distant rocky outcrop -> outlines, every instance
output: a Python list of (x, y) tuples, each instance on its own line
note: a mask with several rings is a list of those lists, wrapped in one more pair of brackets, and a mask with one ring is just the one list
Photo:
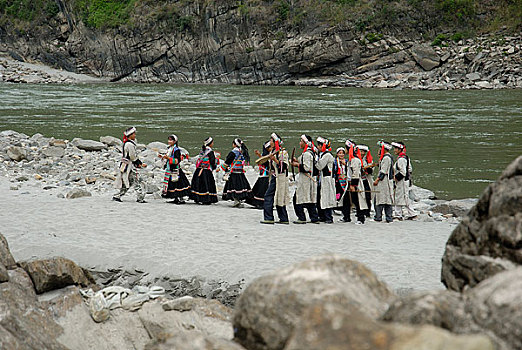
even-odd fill
[(518, 156), (504, 171), (497, 181), (487, 187), (478, 202), (462, 220), (453, 232), (448, 240), (442, 262), (441, 280), (451, 290), (461, 291), (467, 287), (472, 287), (499, 272), (522, 265), (522, 156)]
[[(217, 83), (273, 85), (295, 85), (430, 89), (485, 89), (522, 87), (520, 36), (502, 32), (466, 39), (459, 35), (440, 34), (436, 42), (423, 38), (437, 36), (436, 30), (447, 32), (456, 29), (444, 25), (442, 14), (429, 2), (417, 9), (408, 7), (414, 2), (400, 5), (369, 2), (370, 13), (339, 23), (332, 23), (309, 12), (317, 2), (302, 2), (305, 7), (292, 9), (294, 1), (264, 3), (243, 1), (148, 3), (136, 7), (136, 17), (131, 26), (122, 24), (116, 28), (93, 28), (75, 6), (75, 2), (57, 0), (57, 13), (43, 23), (27, 23), (24, 32), (6, 24), (0, 32), (0, 51), (18, 60), (41, 62), (54, 67), (116, 81), (136, 82)], [(12, 73), (12, 63), (5, 61), (4, 74), (0, 74), (1, 80), (16, 82), (39, 82), (32, 72)], [(483, 15), (477, 16), (478, 23), (491, 13), (491, 5), (483, 4)], [(373, 28), (370, 21), (383, 16), (382, 24)], [(41, 82), (48, 82), (50, 78), (44, 77)]]

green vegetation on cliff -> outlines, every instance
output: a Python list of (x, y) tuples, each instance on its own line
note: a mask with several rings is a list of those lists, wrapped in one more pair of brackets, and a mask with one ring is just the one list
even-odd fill
[[(302, 31), (312, 30), (319, 27), (344, 27), (367, 33), (389, 32), (419, 34), (434, 39), (439, 33), (466, 33), (470, 35), (477, 33), (495, 31), (503, 27), (512, 32), (520, 32), (522, 28), (522, 0), (330, 0), (220, 0), (224, 5), (236, 7), (238, 16), (263, 31), (275, 33), (283, 33), (289, 30)], [(61, 4), (67, 3), (73, 9), (77, 18), (90, 28), (104, 30), (126, 27), (131, 28), (138, 26), (155, 27), (173, 31), (182, 31), (196, 29), (199, 23), (205, 20), (205, 6), (216, 0), (8, 0), (0, 0), (1, 25), (13, 24), (22, 30), (29, 26), (42, 24), (59, 13)]]

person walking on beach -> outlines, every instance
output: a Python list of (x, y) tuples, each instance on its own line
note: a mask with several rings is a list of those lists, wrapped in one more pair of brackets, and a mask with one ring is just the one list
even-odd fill
[[(268, 188), (269, 182), (269, 166), (268, 162), (259, 165), (259, 176), (254, 185), (252, 189), (252, 196), (245, 201), (257, 209), (263, 209), (264, 205), (264, 200), (265, 194)], [(263, 146), (263, 150), (261, 154), (258, 150), (255, 150), (256, 156), (260, 157), (268, 155), (272, 150), (271, 145), (269, 140)]]
[(366, 145), (359, 144), (357, 147), (360, 152), (362, 164), (362, 170), (361, 179), (363, 183), (363, 187), (365, 191), (364, 196), (366, 203), (368, 209), (364, 210), (366, 218), (370, 218), (370, 213), (372, 206), (372, 192), (373, 180), (372, 176), (373, 170), (373, 159), (370, 152), (369, 147)]
[(215, 153), (212, 148), (214, 144), (214, 141), (212, 137), (208, 137), (204, 142), (202, 149), (199, 155), (199, 158), (196, 164), (196, 169), (193, 175), (191, 186), (191, 198), (197, 203), (207, 205), (218, 202), (217, 191), (214, 177), (212, 171), (216, 169), (217, 165)]
[(409, 220), (414, 219), (417, 215), (413, 208), (411, 206), (409, 195), (409, 188), (411, 184), (411, 179), (412, 167), (410, 159), (406, 154), (406, 148), (403, 142), (393, 142), (391, 143), (394, 148), (394, 152), (397, 156), (397, 159), (394, 165), (395, 183), (395, 205), (394, 216), (400, 220), (404, 219), (403, 212), (405, 212), (405, 217)]
[(377, 179), (373, 183), (376, 191), (375, 198), (375, 215), (374, 220), (378, 222), (382, 222), (382, 213), (384, 209), (387, 224), (393, 222), (393, 206), (394, 198), (393, 177), (393, 158), (389, 152), (392, 148), (391, 144), (382, 140), (377, 143), (381, 148), (379, 154), (379, 171), (377, 175)]
[(365, 223), (365, 215), (368, 208), (366, 202), (364, 186), (362, 180), (362, 162), (359, 149), (358, 149), (356, 144), (352, 141), (348, 140), (346, 144), (349, 154), (349, 165), (351, 176), (349, 190), (351, 193), (351, 199), (356, 209), (356, 215), (357, 219), (356, 224), (361, 225)]
[(115, 187), (120, 191), (112, 197), (113, 201), (122, 202), (121, 197), (125, 195), (130, 188), (133, 186), (137, 194), (137, 203), (147, 203), (144, 199), (145, 195), (142, 185), (142, 180), (138, 172), (138, 168), (144, 168), (148, 165), (141, 162), (137, 155), (136, 144), (135, 142), (136, 138), (136, 127), (131, 127), (125, 130), (123, 138), (122, 156), (115, 184)]
[(317, 189), (316, 180), (313, 173), (315, 160), (314, 148), (312, 138), (308, 135), (302, 135), (300, 139), (300, 147), (303, 151), (299, 158), (295, 158), (291, 160), (293, 166), (298, 168), (299, 175), (296, 181), (296, 191), (293, 198), (293, 204), (295, 213), (298, 219), (293, 224), (306, 224), (305, 207), (307, 210), (312, 223), (319, 223), (319, 219), (316, 208), (317, 194)]
[(318, 187), (317, 206), (318, 210), (319, 220), (328, 224), (333, 224), (333, 209), (336, 205), (335, 190), (335, 181), (333, 177), (334, 156), (330, 153), (331, 149), (330, 142), (328, 139), (322, 137), (318, 137), (317, 140), (319, 151), (318, 159), (316, 166), (319, 172), (317, 185)]
[(344, 147), (339, 147), (336, 151), (336, 157), (333, 170), (334, 175), (336, 192), (337, 208), (341, 210), (343, 217), (340, 221), (343, 222), (351, 222), (350, 214), (351, 210), (351, 201), (350, 194), (348, 191), (348, 187), (350, 179), (349, 169), (348, 164), (345, 157), (346, 153)]
[(166, 162), (164, 166), (165, 170), (163, 185), (162, 198), (172, 199), (173, 200), (167, 203), (184, 204), (183, 196), (190, 197), (190, 184), (180, 165), (182, 158), (181, 150), (178, 146), (178, 137), (173, 134), (168, 137), (168, 147), (167, 154), (161, 154), (158, 156)]
[(282, 224), (289, 224), (288, 214), (286, 208), (290, 201), (288, 173), (289, 159), (287, 151), (282, 146), (283, 142), (279, 135), (275, 133), (271, 133), (270, 144), (273, 150), (270, 154), (269, 163), (270, 178), (268, 188), (265, 194), (264, 203), (264, 219), (259, 222), (265, 224), (274, 224), (273, 206), (275, 205), (279, 220), (277, 223)]
[(244, 173), (244, 169), (245, 163), (250, 163), (250, 158), (248, 153), (248, 149), (242, 140), (236, 137), (233, 142), (233, 148), (229, 153), (221, 166), (221, 168), (225, 173), (226, 182), (223, 191), (222, 200), (234, 200), (233, 207), (239, 207), (244, 200), (247, 200), (252, 197), (252, 191), (249, 183)]

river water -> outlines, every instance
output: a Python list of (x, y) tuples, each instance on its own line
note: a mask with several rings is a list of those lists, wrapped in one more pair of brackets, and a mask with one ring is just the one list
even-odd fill
[(168, 135), (174, 133), (178, 135), (181, 144), (195, 156), (206, 136), (214, 136), (215, 148), (222, 153), (228, 152), (234, 137), (242, 137), (251, 150), (259, 148), (275, 130), (282, 136), (289, 150), (296, 146), (302, 133), (330, 138), (334, 150), (349, 139), (370, 145), (373, 155), (377, 157), (377, 139), (405, 141), (414, 169), (414, 184), (433, 190), (440, 199), (478, 197), (488, 183), (496, 179), (508, 163), (522, 153), (522, 90), (482, 91), (428, 91), (333, 88), (202, 85), (149, 85), (127, 84), (61, 85), (22, 85), (0, 84), (0, 130), (11, 129), (31, 135), (38, 132), (50, 137), (71, 139), (75, 137), (98, 140), (100, 136), (110, 135), (120, 137), (125, 128), (133, 125), (138, 128), (138, 142), (145, 143), (158, 140), (165, 142)]

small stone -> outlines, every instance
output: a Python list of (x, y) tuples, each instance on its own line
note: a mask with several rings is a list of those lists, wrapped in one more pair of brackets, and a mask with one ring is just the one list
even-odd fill
[(44, 178), (42, 176), (38, 174), (34, 174), (34, 178), (37, 180), (41, 180)]
[(95, 177), (91, 177), (87, 176), (86, 178), (85, 176), (85, 180), (86, 184), (94, 184), (96, 182), (97, 178)]
[(108, 147), (104, 143), (92, 140), (85, 140), (78, 138), (74, 138), (71, 142), (73, 145), (80, 149), (88, 151), (101, 151), (107, 148)]
[(45, 156), (50, 157), (60, 158), (64, 156), (65, 154), (65, 149), (61, 147), (53, 146), (52, 146), (42, 150), (42, 152)]
[(475, 85), (480, 87), (481, 88), (488, 89), (492, 89), (493, 87), (491, 83), (487, 81), (478, 81), (480, 82), (475, 82)]
[(466, 78), (472, 81), (476, 81), (481, 79), (480, 75), (481, 74), (473, 72), (475, 73), (472, 73), (466, 74)]
[(93, 195), (89, 192), (83, 189), (77, 188), (75, 188), (70, 191), (67, 194), (66, 198), (69, 199), (74, 199), (84, 197), (89, 197)]
[(7, 153), (8, 157), (13, 160), (18, 162), (22, 160), (22, 159), (26, 159), (27, 155), (27, 154), (26, 150), (20, 147), (14, 146), (12, 146), (8, 148)]
[(16, 177), (16, 181), (21, 182), (30, 180), (29, 179), (29, 177), (25, 175), (21, 175), (21, 176)]
[(10, 190), (19, 190), (19, 186), (17, 185), (11, 185), (10, 188)]

